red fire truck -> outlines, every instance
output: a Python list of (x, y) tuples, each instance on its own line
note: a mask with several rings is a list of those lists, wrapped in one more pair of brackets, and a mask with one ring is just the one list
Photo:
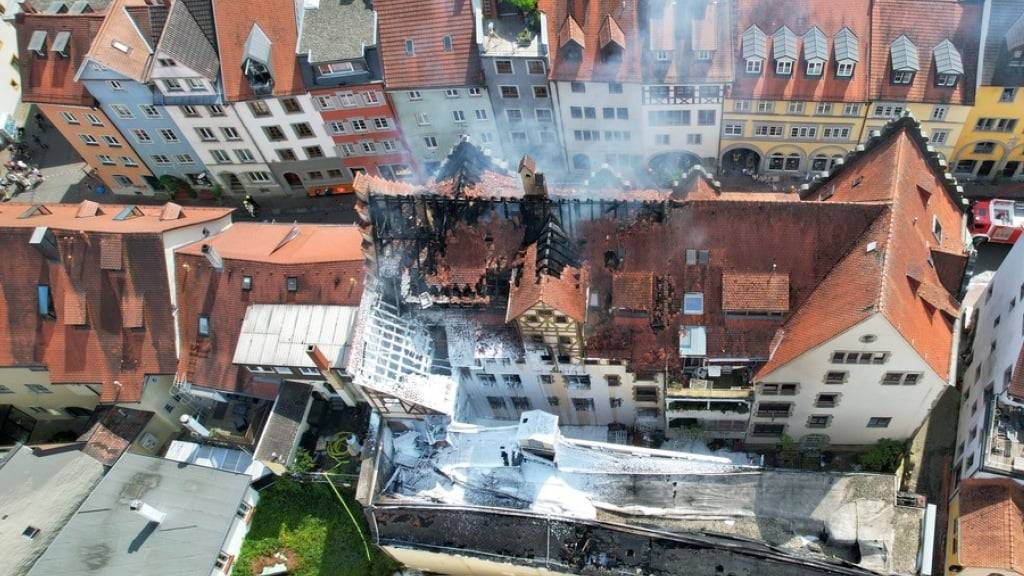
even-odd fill
[(971, 230), (972, 238), (975, 244), (990, 242), (1014, 244), (1024, 231), (1024, 201), (1017, 201), (1002, 199), (978, 200), (973, 204)]

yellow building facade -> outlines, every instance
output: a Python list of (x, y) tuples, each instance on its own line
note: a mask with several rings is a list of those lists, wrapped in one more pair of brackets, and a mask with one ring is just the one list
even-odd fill
[(930, 145), (945, 158), (948, 164), (952, 167), (957, 144), (964, 130), (964, 126), (971, 114), (972, 107), (967, 105), (938, 103), (890, 101), (873, 101), (866, 109), (864, 128), (860, 141), (865, 142), (870, 139), (873, 131), (882, 129), (886, 123), (909, 113), (920, 122), (922, 131), (928, 136)]
[(967, 117), (954, 149), (949, 156), (953, 174), (963, 178), (1024, 180), (1024, 134), (1021, 129), (1024, 124), (1024, 88), (995, 86), (980, 86), (977, 92), (975, 105)]
[(828, 171), (849, 152), (855, 148), (863, 130), (866, 104), (860, 103), (726, 99), (723, 117), (720, 155), (723, 175), (754, 174), (773, 176), (804, 176)]

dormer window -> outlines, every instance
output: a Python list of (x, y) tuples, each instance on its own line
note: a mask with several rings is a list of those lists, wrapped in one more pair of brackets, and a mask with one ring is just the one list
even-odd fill
[(34, 53), (37, 58), (46, 58), (46, 45), (47, 31), (37, 30), (32, 33), (28, 47), (28, 50)]
[(791, 75), (794, 63), (798, 59), (797, 44), (797, 40), (795, 35), (788, 27), (784, 26), (776, 31), (773, 35), (773, 56), (776, 62), (776, 75)]
[(132, 49), (126, 44), (119, 41), (115, 40), (111, 42), (111, 46), (115, 49), (127, 55)]
[(912, 83), (915, 75), (920, 68), (917, 48), (906, 35), (900, 35), (890, 46), (891, 70), (891, 81), (894, 84), (905, 85)]
[(616, 62), (621, 61), (622, 55), (625, 49), (625, 35), (615, 19), (608, 15), (605, 19), (599, 31), (599, 38), (602, 57), (605, 61)]
[(825, 63), (828, 57), (828, 44), (827, 39), (823, 32), (817, 27), (812, 27), (803, 36), (803, 55), (806, 62), (805, 72), (807, 76), (817, 77), (823, 74)]
[(271, 54), (272, 44), (269, 38), (258, 25), (253, 25), (243, 49), (242, 70), (251, 89), (256, 95), (266, 95), (271, 93), (273, 89), (273, 78), (271, 66)]
[(743, 57), (745, 61), (745, 69), (746, 73), (756, 75), (761, 73), (764, 61), (767, 57), (767, 37), (765, 33), (756, 26), (752, 26), (743, 33), (742, 42)]
[(935, 81), (937, 86), (944, 87), (952, 87), (956, 86), (959, 76), (964, 75), (964, 70), (960, 53), (952, 43), (947, 39), (939, 43), (933, 50), (933, 56), (935, 63)]
[(852, 77), (856, 63), (859, 61), (859, 43), (855, 34), (848, 28), (844, 27), (836, 33), (833, 40), (834, 48), (834, 55), (836, 63), (836, 76), (842, 78), (847, 78)]
[(824, 61), (808, 61), (806, 67), (806, 76), (821, 76), (823, 72), (824, 66)]
[(559, 32), (559, 41), (560, 55), (563, 60), (570, 61), (580, 61), (585, 43), (585, 37), (582, 29), (572, 15), (568, 15)]
[(712, 51), (708, 50), (695, 50), (695, 56), (696, 60), (701, 61), (707, 61), (711, 60), (712, 56)]
[(70, 32), (66, 31), (62, 31), (57, 34), (51, 47), (51, 51), (58, 54), (59, 57), (64, 58), (68, 58), (69, 56), (68, 50), (70, 39)]

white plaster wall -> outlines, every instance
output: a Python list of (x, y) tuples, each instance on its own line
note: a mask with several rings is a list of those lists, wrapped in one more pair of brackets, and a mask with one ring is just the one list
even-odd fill
[[(775, 444), (779, 439), (750, 436), (750, 432), (757, 423), (786, 423), (785, 434), (799, 441), (805, 434), (828, 434), (832, 445), (870, 445), (882, 438), (908, 439), (920, 425), (939, 396), (949, 384), (934, 372), (883, 316), (876, 314), (827, 342), (805, 353), (762, 379), (758, 379), (747, 442)], [(833, 351), (869, 351), (890, 353), (885, 364), (831, 364)], [(794, 402), (790, 418), (760, 418), (756, 416), (757, 404), (761, 402)], [(885, 372), (922, 372), (922, 378), (916, 385), (908, 386), (881, 385), (881, 380)], [(800, 383), (796, 396), (765, 396), (760, 393), (762, 383)], [(814, 406), (817, 395), (824, 392), (838, 392), (842, 395), (836, 408), (819, 408)], [(825, 372), (842, 369), (849, 373), (846, 383), (839, 385), (824, 385)], [(827, 428), (806, 428), (807, 417), (813, 415), (833, 415), (831, 423)], [(870, 417), (892, 417), (888, 428), (867, 428)], [(868, 334), (877, 336), (877, 341), (862, 344), (860, 338)]]
[(15, 29), (12, 22), (14, 14), (19, 11), (18, 4), (15, 0), (0, 0), (5, 16), (0, 25), (0, 76), (0, 129), (7, 119), (14, 116), (20, 103), (21, 93), (21, 81), (19, 69), (11, 65), (12, 58), (18, 54), (18, 44)]
[(383, 546), (386, 552), (405, 566), (428, 573), (459, 575), (486, 576), (551, 576), (568, 573), (550, 570), (539, 567), (531, 567), (497, 561), (486, 560), (459, 554), (454, 550), (447, 554), (418, 549), (404, 548), (392, 546)]
[[(300, 161), (309, 159), (302, 148), (319, 144), (325, 157), (337, 157), (334, 147), (335, 143), (325, 130), (323, 118), (315, 107), (309, 94), (300, 94), (293, 97), (299, 101), (302, 111), (299, 113), (286, 113), (278, 98), (267, 98), (263, 100), (271, 110), (270, 116), (254, 117), (246, 101), (235, 103), (233, 107), (240, 121), (236, 128), (248, 130), (250, 136), (268, 164), (278, 162), (277, 149), (289, 147), (295, 152), (296, 158)], [(297, 139), (291, 125), (304, 122), (309, 124), (314, 134), (312, 138)], [(281, 128), (286, 136), (286, 140), (277, 142), (270, 141), (263, 130), (265, 126), (276, 126)]]
[[(235, 517), (230, 528), (221, 550), (227, 554), (237, 558), (251, 523), (252, 515), (254, 511), (250, 511), (246, 518)], [(259, 493), (250, 487), (247, 490), (243, 498), (244, 502), (248, 503), (251, 507), (255, 508), (259, 500)], [(214, 568), (211, 573), (211, 576), (221, 576), (227, 573), (219, 569)]]
[[(654, 156), (667, 152), (680, 151), (690, 152), (702, 158), (717, 159), (722, 120), (724, 95), (718, 103), (646, 105), (641, 108), (641, 120), (638, 124), (641, 128), (645, 162)], [(649, 112), (663, 110), (689, 110), (691, 115), (691, 124), (687, 126), (652, 126), (649, 122)], [(699, 126), (698, 119), (700, 110), (715, 110), (715, 121), (713, 125)], [(669, 145), (656, 145), (656, 135), (667, 134), (670, 138)], [(688, 134), (699, 134), (702, 142), (698, 145), (687, 143)], [(695, 85), (694, 90), (700, 90)]]
[[(421, 167), (427, 163), (443, 161), (450, 150), (466, 134), (470, 135), (471, 141), (485, 149), (489, 149), (495, 157), (500, 158), (501, 145), (494, 118), (494, 113), (486, 87), (479, 87), (480, 96), (469, 96), (468, 86), (456, 86), (460, 96), (451, 98), (446, 96), (444, 88), (418, 89), (422, 99), (412, 100), (409, 94), (412, 90), (395, 90), (389, 91), (404, 139), (415, 160)], [(466, 118), (464, 124), (453, 121), (452, 111), (461, 110)], [(428, 149), (424, 139), (432, 135), (439, 145), (434, 149)], [(416, 121), (419, 113), (428, 114), (430, 125), (421, 125)], [(479, 108), (486, 111), (487, 120), (477, 120), (475, 113)]]
[[(595, 171), (605, 164), (607, 154), (627, 154), (631, 156), (644, 155), (641, 116), (644, 112), (641, 106), (642, 88), (641, 84), (622, 84), (622, 94), (610, 94), (606, 82), (586, 82), (584, 93), (574, 93), (571, 89), (571, 82), (558, 81), (551, 83), (557, 94), (557, 102), (562, 131), (562, 139), (565, 145), (569, 172), (581, 176), (590, 175), (574, 168), (573, 157), (577, 154), (587, 154), (590, 158), (590, 170)], [(601, 113), (604, 107), (626, 107), (629, 111), (629, 120), (604, 120)], [(596, 119), (572, 119), (571, 108), (575, 106), (596, 108)], [(605, 130), (631, 131), (630, 142), (605, 141)], [(596, 130), (601, 132), (600, 141), (576, 141), (574, 134), (575, 130)], [(621, 172), (626, 172), (619, 167), (612, 167)]]
[[(274, 182), (259, 185), (251, 183), (244, 173), (253, 171), (270, 172), (263, 150), (258, 146), (242, 122), (236, 109), (246, 105), (223, 104), (224, 116), (212, 116), (208, 108), (202, 105), (193, 106), (201, 116), (197, 117), (185, 117), (181, 106), (168, 106), (163, 108), (180, 128), (184, 137), (200, 157), (201, 162), (209, 169), (214, 179), (227, 189), (227, 185), (221, 176), (225, 172), (235, 173), (247, 190), (255, 191), (265, 189), (278, 192), (282, 188)], [(252, 163), (240, 163), (234, 151), (242, 148), (249, 150), (256, 160)], [(217, 137), (217, 141), (206, 142), (201, 139), (196, 129), (201, 127), (211, 129)], [(228, 142), (221, 131), (223, 127), (235, 128), (242, 140)], [(222, 150), (230, 156), (231, 163), (219, 163), (210, 152), (215, 149)]]
[[(980, 294), (974, 308), (973, 323), (975, 327), (972, 362), (965, 366), (961, 387), (963, 403), (960, 411), (957, 435), (958, 452), (955, 467), (959, 468), (972, 453), (975, 457), (972, 467), (962, 469), (964, 478), (975, 476), (984, 459), (983, 448), (987, 425), (985, 421), (986, 389), (991, 385), (993, 395), (997, 396), (1005, 392), (1004, 372), (1014, 367), (1024, 341), (1024, 303), (1021, 298), (1024, 287), (1024, 243), (1018, 242), (1006, 257), (987, 288)], [(970, 441), (970, 429), (977, 427), (977, 434), (975, 440)], [(998, 316), (999, 326), (994, 325)], [(1011, 301), (1015, 301), (1014, 307), (1010, 306)], [(997, 345), (992, 349), (993, 341)]]
[[(26, 367), (0, 367), (0, 384), (11, 392), (0, 394), (0, 403), (12, 405), (40, 421), (50, 420), (73, 419), (70, 415), (64, 412), (62, 408), (74, 406), (93, 411), (100, 397), (89, 388), (83, 385), (50, 384), (48, 369), (33, 370)], [(27, 388), (27, 384), (46, 386), (50, 393), (34, 393)], [(37, 407), (59, 411), (58, 414), (32, 411), (29, 407)]]

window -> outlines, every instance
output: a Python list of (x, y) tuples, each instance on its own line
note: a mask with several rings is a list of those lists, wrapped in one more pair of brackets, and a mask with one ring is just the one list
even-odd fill
[(165, 155), (152, 155), (151, 158), (156, 164), (161, 165), (166, 165), (172, 163), (169, 157)]
[(302, 122), (302, 123), (291, 124), (291, 127), (297, 138), (311, 138), (315, 136), (315, 134), (311, 127), (309, 123)]
[(445, 92), (445, 96), (448, 98), (457, 98), (461, 95), (458, 89), (446, 89)]
[(751, 101), (747, 100), (736, 100), (733, 105), (734, 111), (741, 112), (749, 112), (751, 109)]
[(572, 93), (585, 93), (586, 89), (585, 84), (581, 82), (571, 82), (570, 87)]
[(893, 70), (891, 79), (893, 84), (911, 84), (914, 74), (914, 73), (910, 71), (897, 71)]
[(236, 128), (230, 127), (222, 127), (221, 130), (222, 134), (227, 141), (240, 141), (241, 137), (239, 133)]
[(776, 63), (776, 74), (781, 75), (790, 75), (792, 71), (793, 61), (789, 60), (778, 60)]
[(170, 143), (175, 143), (180, 141), (177, 135), (173, 130), (169, 129), (161, 129), (157, 131), (161, 137), (165, 142)]
[(947, 106), (933, 106), (931, 113), (931, 120), (944, 120), (947, 115), (949, 107)]
[(715, 125), (716, 121), (716, 110), (698, 110), (698, 126), (711, 126)]
[(361, 143), (364, 152), (369, 153), (376, 153), (376, 144), (372, 141), (365, 141)]
[(248, 179), (253, 183), (258, 184), (265, 183), (269, 183), (273, 181), (271, 175), (267, 172), (257, 171), (252, 172), (246, 172), (245, 174)]
[(995, 149), (996, 143), (989, 141), (977, 142), (974, 147), (973, 152), (977, 154), (991, 154)]
[(115, 91), (119, 91), (123, 90), (123, 87), (120, 81), (114, 80), (110, 80), (112, 81), (108, 81), (108, 84), (111, 89)]
[(844, 104), (843, 113), (844, 116), (860, 116), (860, 104), (852, 103)]
[(209, 315), (201, 314), (198, 318), (198, 335), (201, 337), (208, 337), (210, 334), (210, 320)]
[(128, 156), (121, 156), (120, 159), (124, 167), (137, 167), (138, 165), (136, 161), (132, 158)]
[(670, 145), (670, 134), (656, 134), (655, 137), (655, 145), (661, 145), (666, 146)]
[(942, 241), (942, 228), (937, 216), (933, 216), (932, 231), (934, 237), (940, 242)]
[(802, 114), (805, 109), (805, 102), (792, 101), (788, 103), (788, 112)]
[(469, 88), (467, 91), (469, 96), (472, 97), (478, 97), (482, 95), (482, 92), (480, 88), (474, 87), (473, 88)]
[[(407, 95), (410, 101), (417, 101), (422, 100), (422, 96), (419, 90), (407, 91)], [(344, 105), (344, 98), (342, 102)]]
[(130, 119), (134, 118), (134, 114), (132, 112), (128, 107), (121, 105), (112, 105), (112, 109), (116, 115), (120, 118), (125, 119)]
[(131, 179), (126, 176), (122, 175), (118, 175), (114, 174), (113, 178), (118, 185), (127, 187), (134, 185)]
[(108, 155), (98, 155), (97, 158), (101, 164), (108, 165), (114, 165), (115, 163), (112, 157)]
[(882, 352), (847, 352), (837, 351), (832, 354), (831, 363), (836, 364), (884, 364), (888, 358), (888, 353)]
[(205, 142), (217, 141), (217, 137), (212, 129), (204, 127), (199, 127), (195, 129), (201, 140)]
[(775, 105), (775, 101), (759, 101), (757, 104), (757, 111), (760, 113), (774, 113)]
[(815, 407), (824, 408), (832, 408), (837, 406), (841, 395), (837, 393), (819, 393), (815, 402)]
[(883, 376), (881, 383), (883, 385), (916, 385), (919, 381), (921, 377), (920, 373), (888, 372), (886, 372)]
[(319, 146), (309, 146), (303, 148), (304, 151), (308, 159), (324, 158), (324, 154), (322, 148)]
[(517, 123), (522, 122), (523, 118), (522, 111), (518, 109), (506, 109), (506, 116), (509, 123)]
[(453, 122), (458, 123), (466, 123), (466, 118), (463, 110), (453, 110), (452, 113), (452, 118)]
[(495, 375), (486, 373), (481, 373), (477, 375), (477, 377), (481, 384), (492, 386), (496, 384), (496, 379)]
[(623, 94), (623, 84), (613, 82), (608, 84), (608, 94)]
[(323, 180), (323, 176), (322, 172), (318, 171), (311, 171), (306, 173), (307, 178), (314, 181)]
[(181, 110), (184, 117), (193, 118), (200, 117), (198, 110), (193, 106), (182, 106)]
[(264, 126), (263, 130), (267, 138), (271, 141), (283, 141), (287, 139), (282, 129), (278, 126)]
[(938, 144), (943, 144), (947, 142), (948, 136), (950, 132), (949, 130), (933, 130), (929, 139), (932, 142)]
[(827, 371), (825, 378), (825, 384), (830, 385), (838, 385), (846, 383), (848, 379), (848, 372), (844, 371)]
[(427, 149), (437, 149), (438, 145), (436, 138), (437, 137), (431, 136), (424, 137), (424, 142)]
[(241, 148), (243, 149), (237, 149), (234, 151), (236, 156), (241, 163), (251, 163), (255, 162), (255, 157), (249, 149)]
[(790, 138), (807, 139), (813, 139), (817, 137), (817, 126), (790, 126)]
[(40, 395), (45, 394), (51, 394), (54, 392), (44, 385), (34, 384), (26, 384), (25, 386), (31, 393)]
[(181, 164), (191, 164), (195, 162), (193, 157), (189, 154), (180, 154), (176, 156), (177, 162)]
[(942, 87), (954, 87), (957, 83), (958, 75), (954, 74), (937, 74), (936, 79), (936, 85)]
[[(121, 147), (121, 144), (115, 136), (107, 135), (102, 136), (104, 141), (108, 146), (113, 147)], [(175, 136), (175, 140), (173, 141), (177, 141)]]
[(782, 436), (785, 430), (785, 424), (764, 424), (760, 423), (758, 424), (754, 424), (751, 434), (752, 436), (769, 437), (778, 437)]
[(418, 125), (423, 126), (429, 125), (431, 124), (429, 116), (426, 112), (417, 112), (416, 115), (416, 121)]
[(746, 59), (745, 69), (746, 73), (751, 74), (759, 74), (762, 72), (763, 60), (754, 58), (756, 59)]
[(519, 98), (519, 91), (517, 86), (500, 86), (500, 93), (502, 98), (510, 99), (513, 98)]
[(495, 60), (495, 69), (498, 74), (513, 74), (514, 72), (513, 64), (511, 60)]
[(886, 428), (890, 425), (892, 418), (890, 417), (870, 417), (866, 427), (870, 428)]
[(661, 110), (659, 111), (648, 111), (648, 123), (652, 126), (689, 126), (691, 123), (691, 110)]
[(1010, 103), (1014, 101), (1016, 96), (1017, 88), (1003, 88), (999, 98), (999, 103)]
[(292, 148), (285, 148), (276, 150), (277, 155), (281, 161), (297, 161), (297, 156)]
[(535, 116), (537, 121), (541, 123), (553, 123), (553, 113), (551, 109), (535, 109)]
[(317, 65), (317, 72), (322, 76), (339, 76), (355, 70), (354, 66), (349, 62), (334, 62)]
[(658, 402), (658, 389), (654, 386), (637, 386), (633, 389), (635, 402)]
[(587, 412), (593, 412), (595, 408), (595, 404), (593, 398), (572, 398), (572, 402), (573, 406), (576, 411)]
[(621, 377), (618, 375), (605, 375), (604, 377), (606, 381), (607, 386), (612, 387), (616, 387), (621, 386)]
[(838, 62), (837, 67), (836, 75), (839, 77), (848, 77), (852, 76), (855, 64), (852, 62)]
[(816, 104), (815, 110), (815, 114), (820, 115), (831, 115), (832, 113), (833, 104), (829, 102), (820, 102)]
[(140, 105), (140, 109), (145, 117), (150, 118), (161, 118), (161, 115), (159, 111), (155, 106), (149, 105)]
[(756, 417), (779, 418), (785, 418), (789, 416), (792, 404), (788, 402), (762, 402), (758, 404), (756, 412)]
[(832, 416), (830, 415), (812, 415), (808, 417), (806, 425), (807, 428), (826, 428), (829, 426)]
[(453, 52), (453, 41), (451, 35), (445, 35), (442, 39), (442, 47), (445, 52)]
[(288, 292), (293, 293), (297, 292), (299, 285), (299, 281), (298, 277), (291, 276), (286, 278), (286, 288)]
[(60, 115), (64, 120), (68, 124), (76, 125), (80, 123), (76, 116), (69, 112), (61, 112)]
[(253, 276), (246, 275), (242, 277), (241, 286), (242, 291), (251, 291), (253, 284)]
[(405, 39), (405, 53), (407, 56), (411, 56), (415, 55), (415, 51), (414, 42), (412, 39)]
[(885, 105), (875, 105), (873, 112), (874, 117), (889, 118), (896, 118), (902, 116), (904, 110), (903, 106)]
[(282, 106), (286, 113), (292, 114), (295, 113), (302, 113), (302, 108), (299, 102), (296, 98), (284, 98), (280, 100)]
[(218, 105), (208, 105), (207, 109), (211, 116), (212, 117), (222, 117), (227, 116), (222, 106)]
[(332, 134), (336, 135), (345, 133), (346, 129), (343, 121), (332, 121), (327, 124), (328, 129)]
[(808, 61), (806, 65), (806, 76), (821, 76), (823, 72), (824, 66), (824, 61), (818, 60)]
[(271, 115), (271, 111), (268, 104), (263, 101), (260, 100), (248, 102), (248, 106), (254, 117), (266, 117)]
[(686, 315), (699, 315), (703, 314), (703, 306), (704, 300), (703, 293), (697, 292), (692, 292), (690, 293), (685, 293), (683, 300), (683, 313)]
[[(354, 119), (350, 121), (352, 127), (355, 132), (364, 132), (368, 130), (365, 120), (361, 119)], [(429, 121), (426, 123), (429, 124)]]

